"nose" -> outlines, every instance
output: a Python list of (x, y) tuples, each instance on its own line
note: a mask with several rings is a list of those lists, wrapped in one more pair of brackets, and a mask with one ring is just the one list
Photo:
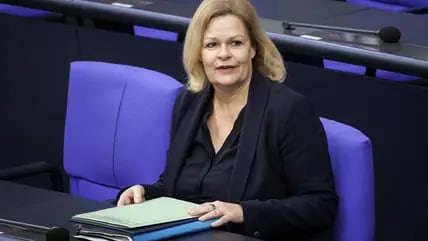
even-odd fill
[(226, 59), (230, 57), (231, 56), (231, 52), (229, 46), (225, 44), (222, 44), (220, 48), (217, 57), (218, 55), (218, 58), (222, 59)]

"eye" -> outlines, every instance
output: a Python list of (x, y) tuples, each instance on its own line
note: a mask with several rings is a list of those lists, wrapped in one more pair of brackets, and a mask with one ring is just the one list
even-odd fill
[(238, 46), (242, 45), (242, 41), (236, 40), (235, 40), (231, 42), (232, 46)]
[(209, 42), (205, 44), (205, 47), (208, 48), (213, 48), (217, 45), (216, 44), (215, 42)]

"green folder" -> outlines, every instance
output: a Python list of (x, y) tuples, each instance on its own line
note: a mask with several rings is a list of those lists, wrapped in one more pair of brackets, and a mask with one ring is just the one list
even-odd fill
[(114, 207), (96, 211), (76, 215), (72, 217), (72, 221), (88, 221), (92, 223), (97, 223), (126, 228), (138, 228), (153, 225), (195, 218), (187, 214), (187, 211), (191, 208), (197, 206), (197, 204), (185, 201), (167, 197), (162, 197), (143, 202), (143, 203)]
[(198, 221), (198, 217), (194, 217), (187, 214), (187, 211), (191, 208), (197, 206), (197, 204), (172, 198), (164, 197), (149, 200), (142, 203), (110, 208), (76, 215), (71, 218), (71, 221), (78, 223), (77, 233), (74, 237), (81, 239), (92, 240), (99, 238), (104, 240), (127, 241), (148, 241), (165, 239), (190, 233), (199, 232), (211, 229), (211, 224), (218, 219), (213, 219), (202, 222)]

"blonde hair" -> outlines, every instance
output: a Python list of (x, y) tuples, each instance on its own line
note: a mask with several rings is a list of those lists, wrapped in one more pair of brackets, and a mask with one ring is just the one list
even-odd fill
[(204, 0), (197, 9), (188, 27), (185, 39), (183, 53), (183, 62), (188, 78), (187, 86), (189, 90), (196, 93), (200, 91), (209, 83), (201, 60), (201, 54), (203, 35), (211, 20), (215, 17), (229, 15), (234, 15), (241, 19), (246, 27), (248, 35), (250, 36), (251, 43), (255, 48), (256, 54), (253, 60), (254, 68), (260, 72), (264, 76), (274, 81), (282, 82), (286, 78), (286, 73), (282, 57), (280, 53), (274, 44), (269, 38), (261, 26), (256, 12), (254, 8), (248, 0)]

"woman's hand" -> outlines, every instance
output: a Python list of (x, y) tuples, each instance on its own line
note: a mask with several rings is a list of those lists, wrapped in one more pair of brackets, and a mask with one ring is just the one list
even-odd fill
[(143, 186), (139, 185), (135, 185), (127, 189), (121, 194), (119, 199), (116, 206), (129, 205), (127, 204), (140, 203), (144, 201), (145, 201), (145, 191)]
[(244, 219), (243, 214), (243, 210), (240, 204), (230, 203), (219, 201), (214, 201), (216, 202), (205, 203), (193, 208), (188, 211), (188, 214), (194, 216), (200, 216), (198, 221), (204, 221), (215, 218), (220, 218), (212, 224), (211, 227), (218, 227), (224, 224), (229, 222), (236, 223), (243, 223)]

